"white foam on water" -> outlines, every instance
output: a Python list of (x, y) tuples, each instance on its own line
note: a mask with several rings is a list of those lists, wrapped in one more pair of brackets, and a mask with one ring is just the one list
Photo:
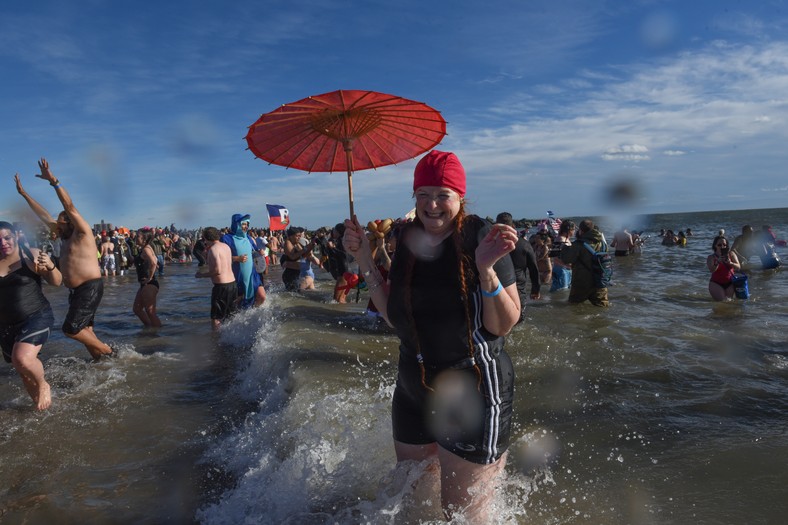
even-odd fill
[[(269, 523), (444, 523), (437, 486), (425, 488), (422, 478), (428, 465), (396, 464), (391, 434), (390, 407), (395, 375), (389, 358), (380, 363), (365, 359), (344, 346), (348, 334), (321, 333), (300, 337), (287, 326), (292, 320), (279, 316), (275, 299), (265, 308), (242, 314), (221, 330), (221, 343), (240, 344), (253, 332), (255, 338), (248, 361), (241, 363), (230, 391), (239, 398), (254, 402), (255, 407), (235, 428), (215, 441), (203, 461), (231, 476), (235, 483), (216, 501), (199, 509), (195, 517), (204, 524)], [(525, 512), (525, 505), (533, 486), (531, 480), (513, 469), (500, 478), (501, 492), (490, 511), (496, 513), (496, 523), (515, 523)], [(321, 350), (298, 348), (311, 342), (321, 344)], [(461, 513), (452, 522), (464, 523)], [(369, 343), (377, 338), (367, 335)]]

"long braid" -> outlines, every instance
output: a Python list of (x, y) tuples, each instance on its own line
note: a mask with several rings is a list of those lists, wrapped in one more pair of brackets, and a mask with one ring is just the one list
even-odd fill
[[(472, 275), (473, 262), (469, 255), (465, 253), (464, 246), (463, 225), (466, 217), (463, 204), (461, 205), (458, 214), (455, 218), (454, 227), (452, 238), (458, 263), (459, 282), (461, 291), (461, 296), (466, 317), (466, 324), (468, 335), (468, 353), (477, 377), (477, 389), (481, 388), (482, 376), (481, 371), (474, 357), (475, 351), (472, 326), (470, 299), (470, 295), (468, 291), (468, 280)], [(420, 342), (413, 313), (412, 294), (412, 285), (413, 273), (416, 261), (415, 255), (408, 250), (404, 283), (405, 287), (404, 294), (404, 299), (406, 314), (413, 333), (421, 375), (422, 386), (429, 391), (435, 390), (428, 386), (426, 380), (426, 369), (424, 365)], [(416, 223), (420, 222), (417, 217)]]
[(418, 332), (416, 326), (415, 319), (413, 314), (412, 293), (412, 285), (413, 271), (416, 260), (414, 255), (409, 249), (406, 264), (406, 270), (404, 282), (405, 287), (404, 294), (404, 300), (406, 313), (408, 321), (413, 333), (413, 338), (416, 344), (417, 358), (420, 369), (422, 386), (429, 391), (435, 391), (427, 385), (426, 378), (426, 371), (423, 360)]
[(473, 365), (477, 378), (477, 389), (480, 389), (482, 380), (481, 371), (474, 357), (475, 352), (472, 327), (470, 305), (470, 297), (468, 292), (467, 277), (466, 271), (469, 269), (466, 265), (470, 266), (471, 260), (464, 250), (463, 225), (464, 227), (465, 213), (464, 206), (461, 204), (459, 212), (456, 218), (456, 226), (453, 234), (453, 238), (458, 265), (459, 279), (462, 299), (466, 317), (466, 323), (468, 334), (468, 340), (469, 356)]

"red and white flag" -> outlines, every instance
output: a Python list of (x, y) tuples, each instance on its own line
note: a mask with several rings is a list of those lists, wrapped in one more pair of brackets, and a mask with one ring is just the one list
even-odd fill
[(290, 225), (289, 213), (288, 209), (283, 206), (274, 204), (266, 204), (269, 218), (269, 227), (271, 231), (284, 230)]

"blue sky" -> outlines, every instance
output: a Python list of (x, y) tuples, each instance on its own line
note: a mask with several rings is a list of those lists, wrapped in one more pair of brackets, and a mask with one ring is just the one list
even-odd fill
[[(19, 172), (28, 191), (53, 212), (60, 209), (53, 191), (35, 176), (37, 158), (45, 156), (91, 224), (104, 220), (119, 225), (229, 226), (232, 213), (251, 213), (254, 226), (267, 226), (265, 202), (288, 206), (294, 224), (311, 228), (337, 223), (347, 215), (346, 174), (304, 173), (264, 163), (246, 150), (245, 131), (260, 115), (282, 104), (337, 89), (372, 89), (427, 103), (443, 113), (449, 133), (438, 148), (456, 152), (467, 169), (469, 211), (485, 216), (508, 210), (516, 217), (541, 218), (549, 208), (562, 216), (785, 207), (788, 195), (788, 23), (788, 3), (781, 1), (495, 1), (252, 1), (72, 1), (3, 2), (0, 8), (0, 117), (0, 164), (6, 188), (0, 194), (0, 219), (23, 220), (26, 208), (14, 189), (13, 174)], [(401, 216), (411, 208), (412, 160), (395, 166), (358, 172), (353, 176), (356, 210), (361, 220)]]

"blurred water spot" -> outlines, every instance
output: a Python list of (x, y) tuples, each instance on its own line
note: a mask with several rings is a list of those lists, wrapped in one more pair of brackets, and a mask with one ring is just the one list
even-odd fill
[(614, 177), (603, 190), (607, 203), (612, 207), (620, 209), (628, 209), (633, 208), (639, 205), (644, 198), (640, 183), (632, 174), (621, 174)]
[(481, 426), (484, 413), (483, 402), (477, 391), (477, 383), (474, 376), (465, 372), (449, 370), (440, 374), (433, 383), (434, 390), (428, 398), (428, 412), (431, 416), (428, 423), (433, 433), (440, 442), (447, 442), (454, 443), (458, 442), (467, 443), (465, 436), (473, 436), (477, 434), (477, 429)]
[(87, 165), (94, 173), (99, 183), (103, 198), (108, 205), (114, 208), (122, 208), (127, 200), (120, 195), (127, 196), (126, 185), (122, 182), (128, 179), (123, 167), (124, 163), (120, 159), (118, 154), (113, 147), (105, 143), (91, 145), (87, 153)]
[(196, 114), (183, 116), (175, 122), (168, 138), (171, 150), (177, 155), (187, 160), (199, 160), (209, 156), (215, 151), (219, 138), (219, 134), (215, 125), (207, 116)]
[(514, 463), (519, 471), (527, 475), (540, 468), (549, 466), (557, 461), (561, 453), (562, 447), (560, 441), (550, 429), (538, 428), (526, 433), (513, 445), (512, 450)]
[(679, 20), (676, 14), (670, 11), (656, 11), (651, 13), (644, 18), (640, 28), (640, 37), (645, 47), (653, 51), (662, 52), (671, 49), (677, 42), (680, 26)]

